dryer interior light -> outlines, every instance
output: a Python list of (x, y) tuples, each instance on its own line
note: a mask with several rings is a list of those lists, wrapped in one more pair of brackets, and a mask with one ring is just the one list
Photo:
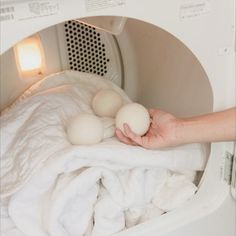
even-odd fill
[(40, 39), (38, 36), (34, 36), (26, 39), (22, 41), (15, 46), (15, 56), (18, 69), (20, 76), (24, 78), (29, 77), (33, 77), (38, 75), (43, 74), (44, 60), (44, 55)]

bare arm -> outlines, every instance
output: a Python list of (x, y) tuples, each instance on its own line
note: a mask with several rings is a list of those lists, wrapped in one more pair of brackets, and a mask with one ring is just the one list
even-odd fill
[(135, 134), (131, 131), (128, 125), (124, 125), (125, 131), (124, 135), (120, 130), (116, 129), (116, 134), (119, 140), (127, 144), (135, 145), (139, 145), (149, 149), (156, 149), (165, 147), (181, 145), (181, 144), (194, 143), (198, 142), (201, 143), (223, 141), (231, 141), (236, 140), (236, 107), (232, 108), (224, 111), (212, 113), (205, 115), (190, 118), (180, 119), (175, 117), (171, 114), (160, 110), (152, 109), (149, 112), (152, 120), (150, 128), (146, 134), (142, 137)]
[(202, 116), (185, 119), (180, 119), (176, 128), (176, 139), (182, 143), (203, 142), (231, 141), (236, 140), (236, 108), (232, 108), (227, 110), (219, 112), (212, 113)]

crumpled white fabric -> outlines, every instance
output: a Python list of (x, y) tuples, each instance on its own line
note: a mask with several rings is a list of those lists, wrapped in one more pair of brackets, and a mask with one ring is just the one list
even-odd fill
[(114, 127), (111, 120), (104, 120), (104, 127), (107, 133), (104, 142), (91, 146), (73, 146), (67, 141), (65, 129), (69, 119), (81, 112), (93, 113), (90, 105), (93, 97), (100, 88), (113, 88), (122, 95), (125, 103), (130, 101), (123, 91), (109, 81), (96, 76), (78, 72), (67, 71), (49, 77), (29, 89), (10, 109), (5, 111), (1, 117), (1, 185), (1, 196), (4, 201), (2, 219), (8, 225), (1, 230), (7, 235), (61, 235), (82, 235), (103, 236), (110, 235), (145, 221), (150, 218), (160, 216), (163, 212), (168, 211), (180, 206), (194, 195), (197, 189), (188, 175), (197, 170), (203, 170), (206, 162), (206, 155), (204, 146), (197, 144), (162, 150), (154, 151), (122, 144), (115, 138), (111, 138)]

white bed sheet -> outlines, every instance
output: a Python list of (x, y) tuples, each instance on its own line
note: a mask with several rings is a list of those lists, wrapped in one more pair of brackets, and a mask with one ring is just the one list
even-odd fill
[(106, 139), (102, 143), (91, 146), (73, 146), (68, 142), (65, 131), (67, 122), (74, 116), (81, 112), (93, 113), (90, 105), (93, 97), (100, 88), (112, 88), (121, 94), (125, 103), (130, 101), (124, 92), (110, 81), (94, 75), (71, 71), (66, 71), (48, 77), (41, 81), (25, 92), (11, 108), (5, 111), (1, 117), (1, 194), (3, 211), (2, 218), (5, 226), (2, 230), (9, 235), (49, 235), (111, 235), (124, 229), (158, 216), (165, 212), (179, 207), (192, 197), (197, 189), (189, 176), (196, 171), (204, 169), (207, 160), (205, 146), (198, 144), (187, 145), (176, 148), (161, 150), (146, 150), (140, 147), (129, 146), (121, 143), (115, 138)]

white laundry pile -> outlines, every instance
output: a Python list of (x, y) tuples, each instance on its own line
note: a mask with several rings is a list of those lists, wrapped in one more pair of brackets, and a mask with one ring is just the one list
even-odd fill
[[(199, 144), (188, 145), (176, 148), (154, 151), (127, 145), (121, 143), (115, 138), (110, 138), (99, 144), (91, 146), (73, 146), (67, 141), (65, 129), (69, 119), (81, 112), (93, 113), (90, 106), (91, 100), (98, 90), (102, 88), (112, 88), (119, 92), (126, 103), (130, 101), (123, 91), (109, 81), (96, 76), (77, 72), (67, 71), (49, 77), (38, 83), (27, 91), (9, 110), (5, 111), (1, 117), (1, 205), (2, 235), (13, 236), (44, 236), (48, 235), (63, 236), (67, 235), (72, 236), (108, 236), (145, 221), (151, 218), (159, 216), (163, 213), (181, 206), (195, 194), (197, 187), (192, 183), (195, 171), (204, 169), (206, 161), (205, 147)], [(110, 128), (109, 124), (106, 128)]]

